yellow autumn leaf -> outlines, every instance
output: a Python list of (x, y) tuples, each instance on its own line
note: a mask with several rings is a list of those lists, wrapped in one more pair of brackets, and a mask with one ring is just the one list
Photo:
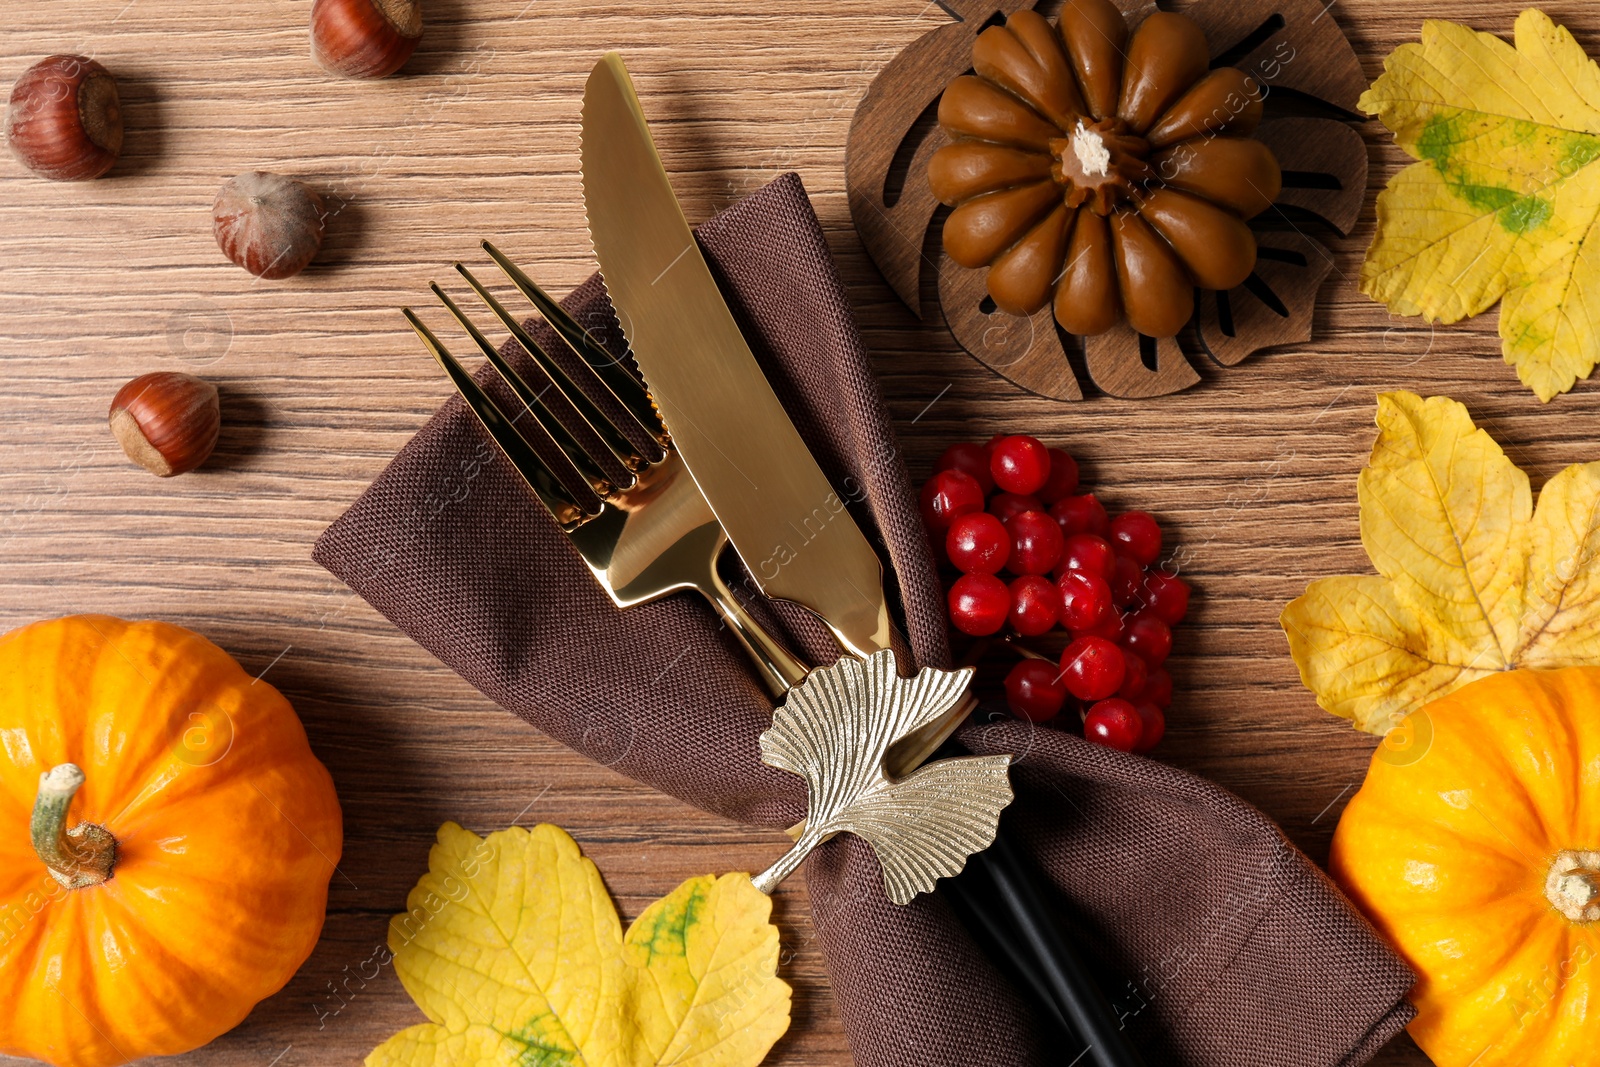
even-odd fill
[(1396, 392), (1378, 396), (1378, 439), (1357, 484), (1362, 542), (1379, 575), (1320, 578), (1286, 607), (1280, 619), (1302, 679), (1323, 708), (1372, 733), (1385, 734), (1420, 705), (1488, 673), (1520, 667), (1550, 668), (1600, 663), (1600, 462), (1571, 466), (1545, 484), (1535, 509), (1528, 479), (1455, 400)]
[(758, 1065), (789, 1025), (791, 988), (776, 976), (779, 937), (769, 920), (771, 903), (744, 874), (693, 877), (645, 910), (625, 933), (595, 866), (564, 831), (551, 825), (503, 830), (482, 838), (453, 823), (442, 825), (429, 856), (429, 869), (408, 896), (406, 913), (392, 918), (387, 939), (401, 983), (430, 1020), (392, 1036), (366, 1058), (367, 1067), (747, 1067)]
[(1378, 232), (1361, 269), (1361, 290), (1398, 313), (1449, 323), (1480, 313), (1501, 299), (1499, 330), (1505, 359), (1543, 402), (1569, 389), (1600, 361), (1600, 238), (1600, 200), (1600, 71), (1568, 32), (1539, 10), (1526, 10), (1515, 22), (1515, 48), (1494, 36), (1446, 21), (1425, 21), (1420, 42), (1401, 46), (1385, 62), (1385, 72), (1360, 99), (1360, 108), (1381, 118), (1404, 150), (1419, 161), (1397, 175), (1378, 199)]

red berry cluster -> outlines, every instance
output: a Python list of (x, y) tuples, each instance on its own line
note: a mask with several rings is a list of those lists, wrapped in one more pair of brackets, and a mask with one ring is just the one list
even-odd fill
[(1077, 464), (1064, 450), (1047, 448), (1034, 437), (997, 435), (986, 444), (954, 444), (943, 453), (921, 494), (922, 516), (936, 539), (943, 538), (946, 556), (960, 573), (948, 591), (951, 623), (965, 634), (987, 637), (1007, 626), (1021, 636), (1040, 636), (1060, 625), (1072, 636), (1059, 660), (1025, 658), (1010, 671), (1004, 686), (1012, 712), (1036, 722), (1054, 719), (1073, 698), (1090, 740), (1125, 751), (1146, 752), (1161, 739), (1173, 687), (1163, 665), (1171, 649), (1172, 629), (1188, 611), (1189, 587), (1180, 577), (1154, 566), (1163, 548), (1160, 526), (1150, 514), (1134, 510), (1111, 517), (1092, 493), (1080, 492)]

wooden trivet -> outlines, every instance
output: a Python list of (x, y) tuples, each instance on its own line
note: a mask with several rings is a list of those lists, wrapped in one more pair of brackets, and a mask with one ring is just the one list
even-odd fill
[[(1134, 398), (1160, 396), (1187, 388), (1201, 379), (1189, 359), (1203, 353), (1221, 366), (1232, 366), (1265, 347), (1309, 340), (1316, 295), (1333, 265), (1332, 254), (1306, 231), (1327, 229), (1347, 237), (1364, 203), (1368, 168), (1367, 147), (1349, 123), (1366, 83), (1355, 52), (1325, 5), (1314, 0), (1201, 0), (1181, 10), (1201, 25), (1212, 48), (1213, 66), (1232, 65), (1254, 75), (1267, 90), (1265, 119), (1255, 135), (1272, 148), (1284, 173), (1284, 188), (1273, 208), (1251, 221), (1259, 243), (1259, 262), (1247, 283), (1227, 292), (1200, 292), (1194, 321), (1176, 338), (1158, 340), (1137, 334), (1125, 324), (1097, 337), (1075, 338), (1057, 328), (1050, 304), (1026, 319), (995, 310), (984, 289), (987, 268), (964, 269), (945, 256), (934, 222), (941, 209), (926, 180), (928, 159), (949, 140), (932, 120), (940, 95), (951, 80), (970, 69), (973, 41), (982, 30), (1031, 5), (1053, 19), (1061, 0), (939, 0), (939, 6), (958, 20), (923, 35), (888, 63), (873, 81), (854, 116), (847, 145), (846, 178), (852, 218), (868, 252), (900, 299), (921, 318), (923, 266), (933, 266), (944, 317), (957, 341), (980, 362), (1026, 390), (1061, 401), (1084, 398), (1075, 361), (1096, 387), (1110, 395)], [(1148, 0), (1117, 0), (1133, 26), (1157, 7)]]

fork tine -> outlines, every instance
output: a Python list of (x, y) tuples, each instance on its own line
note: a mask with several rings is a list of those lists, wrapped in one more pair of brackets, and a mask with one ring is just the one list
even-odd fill
[(445, 371), (467, 404), (563, 531), (570, 532), (582, 524), (587, 511), (573, 499), (560, 480), (548, 467), (497, 404), (478, 384), (410, 308), (403, 308), (402, 312), (425, 346)]
[(645, 465), (645, 459), (628, 439), (590, 399), (565, 371), (462, 263), (458, 262), (453, 266), (529, 356), (541, 367), (623, 466), (631, 473)]
[(655, 407), (643, 385), (631, 371), (602, 345), (579, 323), (488, 240), (482, 240), (481, 245), (520, 292), (532, 303), (551, 326), (589, 365), (618, 402), (632, 415), (642, 429), (665, 450), (670, 439)]
[[(462, 311), (449, 295), (436, 283), (430, 282), (430, 288), (459, 324), (469, 335), (502, 378), (534, 416), (544, 430), (553, 438), (560, 449), (585, 477), (598, 496), (606, 497), (614, 490), (610, 480), (543, 402), (538, 394)], [(630, 471), (628, 485), (634, 480)]]

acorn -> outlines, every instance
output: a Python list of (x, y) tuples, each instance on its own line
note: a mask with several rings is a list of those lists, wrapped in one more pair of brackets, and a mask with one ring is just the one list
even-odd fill
[(110, 170), (120, 154), (124, 133), (116, 81), (102, 65), (87, 56), (53, 55), (29, 67), (13, 86), (5, 119), (5, 137), (16, 158), (33, 173), (52, 180), (73, 181), (95, 179)]
[(213, 206), (214, 235), (222, 252), (233, 262), (260, 278), (277, 279), (290, 277), (306, 267), (320, 250), (325, 228), (326, 209), (322, 197), (302, 182), (272, 173), (251, 170), (229, 180), (220, 188)]
[(128, 457), (157, 476), (166, 477), (184, 473), (200, 466), (210, 456), (218, 439), (221, 424), (218, 388), (195, 376), (177, 372), (157, 372), (136, 377), (120, 388), (112, 401), (108, 416), (110, 428)]
[(420, 0), (315, 0), (311, 14), (311, 42), (313, 59), (327, 71), (348, 77), (379, 78), (394, 73), (409, 59), (420, 41), (422, 30)]

